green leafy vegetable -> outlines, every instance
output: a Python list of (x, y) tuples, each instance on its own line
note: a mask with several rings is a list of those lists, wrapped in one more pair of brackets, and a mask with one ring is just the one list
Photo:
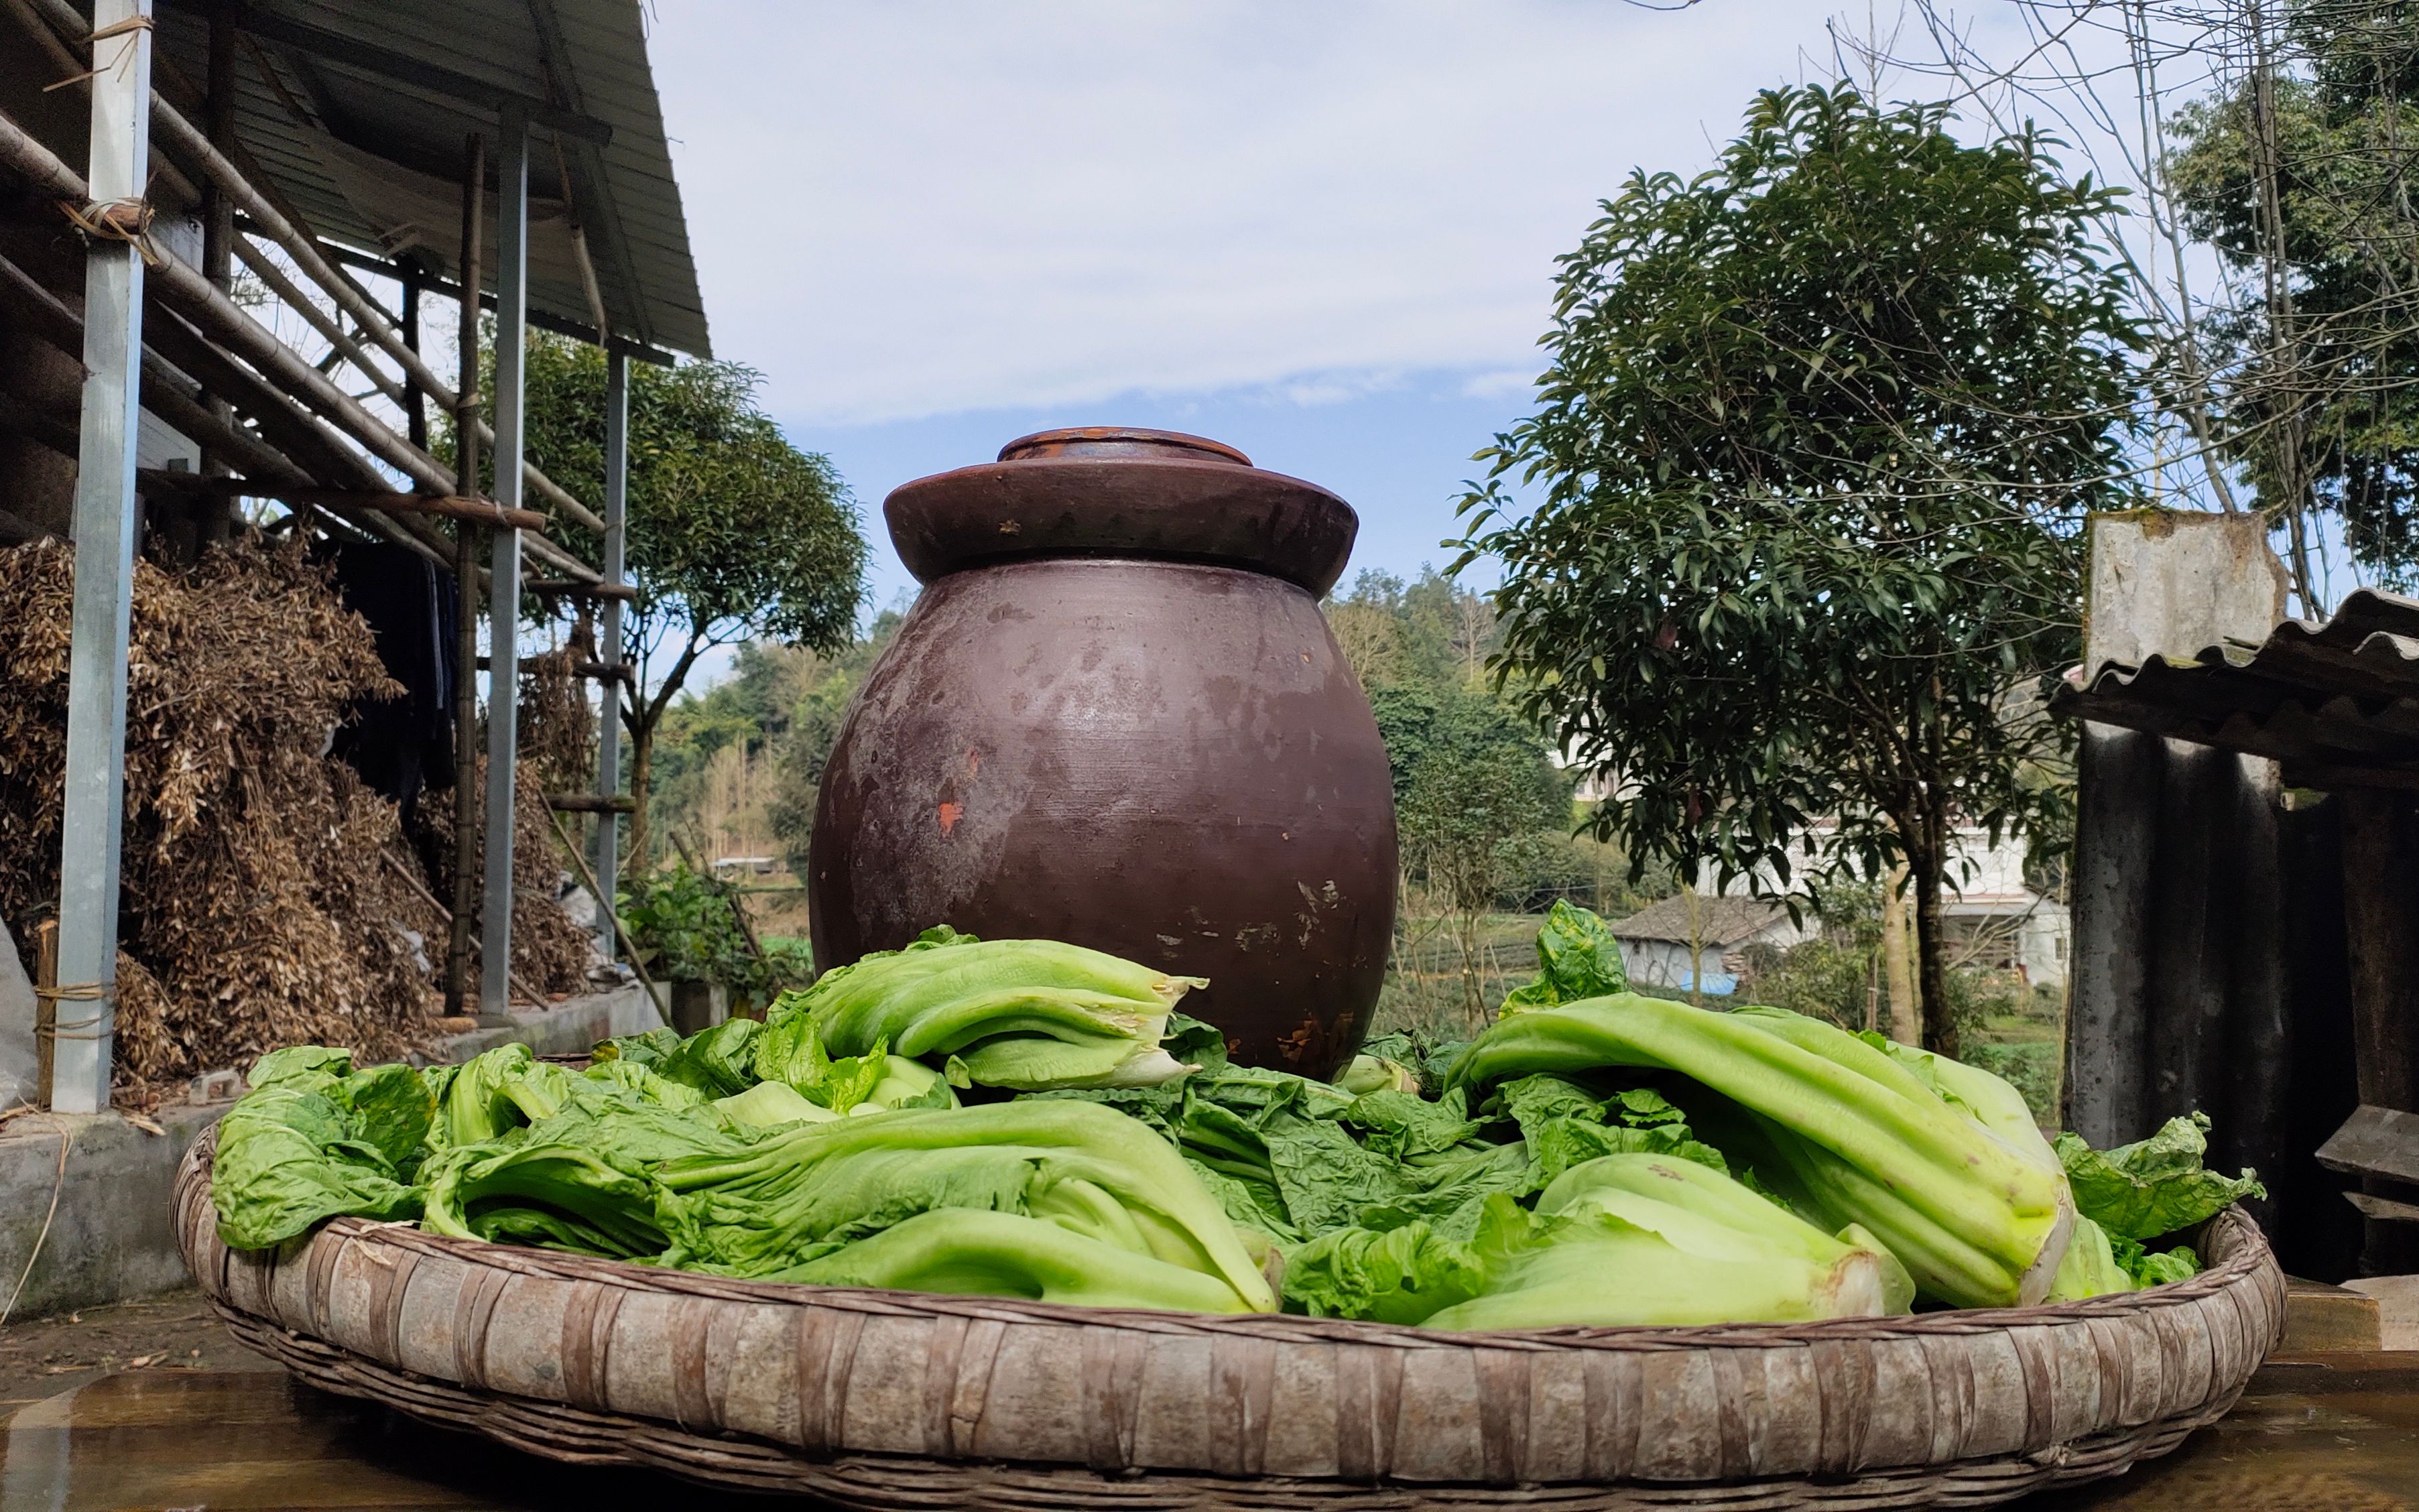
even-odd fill
[(1630, 986), (1619, 944), (1601, 917), (1560, 899), (1552, 906), (1536, 940), (1539, 973), (1529, 982), (1510, 992), (1502, 1010), (1508, 1014), (1532, 1007), (1555, 1005), (1626, 992)]
[(1471, 1244), (1441, 1237), (1423, 1220), (1380, 1231), (1359, 1227), (1330, 1230), (1290, 1255), (1283, 1277), (1283, 1296), (1288, 1307), (1313, 1316), (1366, 1319), (1403, 1325), (1422, 1324), (1437, 1312), (1477, 1296), (1485, 1286), (1486, 1273)]
[[(402, 1180), (385, 1148), (393, 1139), (368, 1126), (348, 1097), (349, 1053), (307, 1047), (318, 1053), (274, 1052), (254, 1068), (252, 1091), (229, 1111), (220, 1126), (211, 1193), (220, 1234), (231, 1247), (256, 1249), (281, 1244), (330, 1218), (347, 1214), (386, 1220), (418, 1215), (421, 1193)], [(373, 1114), (393, 1104), (386, 1076), (355, 1085)]]
[(870, 955), (776, 1001), (774, 1016), (806, 1013), (829, 1054), (860, 1057), (880, 1041), (901, 1055), (921, 1058), (950, 1057), (971, 1084), (1017, 1089), (1154, 1086), (1185, 1074), (1189, 1068), (1161, 1047), (1175, 1004), (1202, 979), (1173, 977), (1096, 950), (1043, 940), (980, 941), (939, 929), (903, 950)]
[(1616, 1155), (1572, 1169), (1545, 1191), (1532, 1215), (1501, 1196), (1492, 1199), (1472, 1247), (1486, 1278), (1479, 1295), (1429, 1316), (1428, 1326), (1460, 1329), (1501, 1329), (1578, 1324), (1610, 1326), (1802, 1320), (1904, 1312), (1914, 1285), (1887, 1251), (1861, 1236), (1854, 1242), (1825, 1234), (1703, 1165), (1660, 1157)]
[[(2077, 1301), (2095, 1296), (2130, 1292), (2135, 1288), (2134, 1277), (2122, 1263), (2107, 1233), (2088, 1217), (2079, 1217), (2049, 1298), (2053, 1302)], [(2139, 1254), (2139, 1245), (2126, 1240), (2134, 1252)]]
[(2200, 1272), (2201, 1263), (2196, 1253), (2188, 1246), (2179, 1245), (2164, 1252), (2149, 1252), (2135, 1240), (2112, 1241), (2116, 1259), (2138, 1287), (2143, 1288), (2188, 1279)]
[(2145, 1240), (2192, 1227), (2242, 1198), (2266, 1196), (2266, 1191), (2249, 1168), (2233, 1180), (2203, 1168), (2209, 1118), (2196, 1112), (2188, 1118), (2173, 1119), (2149, 1139), (2103, 1152), (2096, 1151), (2072, 1132), (2058, 1135), (2055, 1149), (2072, 1187), (2077, 1210), (2102, 1226), (2113, 1239)]
[(995, 1211), (948, 1207), (926, 1211), (778, 1274), (779, 1279), (831, 1286), (901, 1288), (962, 1294), (1024, 1297), (1050, 1303), (1213, 1313), (1239, 1313), (1252, 1310), (1234, 1289), (1215, 1276), (1066, 1228), (1057, 1223)]
[(1615, 995), (1508, 1015), (1472, 1043), (1454, 1071), (1455, 1084), (1484, 1088), (1542, 1072), (1568, 1074), (1615, 1068), (1678, 1073), (1663, 1089), (1687, 1106), (1698, 1135), (1755, 1172), (1794, 1209), (1839, 1227), (1857, 1223), (1879, 1237), (1930, 1295), (1961, 1306), (2035, 1303), (2048, 1295), (2066, 1247), (2074, 1211), (2057, 1161), (2011, 1143), (1949, 1104), (1892, 1057), (1828, 1025), (1767, 1008), (1718, 1012), (1636, 995)]
[(1033, 1099), (957, 1110), (884, 1113), (797, 1128), (740, 1150), (668, 1162), (657, 1169), (658, 1211), (673, 1241), (672, 1261), (745, 1276), (775, 1274), (935, 1208), (971, 1208), (1054, 1218), (1066, 1227), (1139, 1235), (1149, 1255), (1224, 1282), (1238, 1299), (1238, 1310), (1273, 1310), (1274, 1298), (1219, 1205), (1168, 1145), (1112, 1108), (1077, 1101)]

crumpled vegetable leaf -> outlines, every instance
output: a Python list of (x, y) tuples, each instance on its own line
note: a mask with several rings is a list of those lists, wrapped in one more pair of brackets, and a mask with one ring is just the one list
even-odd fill
[(515, 1041), (485, 1052), (456, 1069), (448, 1082), (428, 1140), (435, 1149), (488, 1141), (527, 1121), (505, 1088), (536, 1058), (529, 1046)]
[(1379, 1090), (1361, 1096), (1341, 1114), (1343, 1121), (1362, 1131), (1367, 1148), (1399, 1164), (1451, 1149), (1476, 1135), (1483, 1125), (1465, 1117), (1465, 1095), (1457, 1089), (1434, 1104), (1402, 1090)]
[(1486, 1283), (1486, 1272), (1471, 1243), (1441, 1237), (1424, 1220), (1387, 1229), (1350, 1227), (1321, 1234), (1287, 1256), (1282, 1292), (1287, 1307), (1314, 1317), (1364, 1319), (1401, 1325), (1418, 1325), (1439, 1311), (1479, 1295)]
[(1620, 947), (1601, 917), (1559, 899), (1552, 906), (1536, 940), (1539, 973), (1529, 982), (1510, 992), (1501, 1011), (1509, 1014), (1530, 1007), (1561, 1004), (1628, 991), (1629, 982)]
[(1644, 1128), (1612, 1127), (1566, 1117), (1548, 1120), (1527, 1142), (1530, 1156), (1536, 1167), (1535, 1184), (1548, 1184), (1576, 1165), (1610, 1154), (1660, 1155), (1687, 1160), (1728, 1174), (1730, 1166), (1719, 1150), (1690, 1136), (1687, 1125), (1665, 1123)]
[[(283, 1052), (265, 1057), (254, 1072), (262, 1078), (220, 1123), (210, 1192), (222, 1239), (235, 1249), (264, 1249), (294, 1238), (333, 1216), (355, 1215), (383, 1220), (416, 1216), (422, 1209), (419, 1191), (404, 1181), (343, 1094), (344, 1078), (350, 1074), (350, 1054), (339, 1051), (304, 1056)], [(373, 1107), (381, 1102), (380, 1090), (370, 1089)]]
[(2188, 1279), (2203, 1268), (2196, 1253), (2190, 1246), (2179, 1245), (2163, 1252), (2149, 1252), (2137, 1240), (2115, 1239), (2110, 1242), (2114, 1263), (2131, 1279), (2134, 1287), (2143, 1288)]
[(348, 1073), (337, 1086), (336, 1095), (352, 1116), (355, 1136), (374, 1147), (403, 1180), (408, 1181), (426, 1152), (425, 1138), (438, 1108), (436, 1099), (416, 1069), (403, 1064), (388, 1064)]
[(308, 1082), (319, 1076), (332, 1081), (347, 1075), (351, 1069), (351, 1052), (316, 1045), (303, 1045), (270, 1051), (256, 1061), (246, 1078), (248, 1086), (254, 1088), (288, 1082)]
[(655, 1068), (664, 1077), (691, 1087), (715, 1099), (745, 1091), (760, 1079), (755, 1070), (755, 1041), (765, 1030), (763, 1022), (738, 1017), (693, 1034)]
[(807, 1011), (793, 1011), (769, 1014), (763, 1031), (754, 1038), (753, 1072), (759, 1080), (784, 1082), (811, 1103), (843, 1113), (866, 1101), (884, 1078), (888, 1058), (886, 1041), (878, 1037), (864, 1054), (834, 1059), (827, 1055)]
[(2146, 1240), (2179, 1231), (2202, 1222), (2238, 1200), (2268, 1195), (2251, 1169), (2232, 1180), (2203, 1168), (2208, 1116), (2196, 1112), (2186, 1118), (2173, 1119), (2149, 1139), (2103, 1152), (2095, 1150), (2072, 1132), (2059, 1134), (2054, 1146), (2068, 1177), (2078, 1213), (2099, 1223), (2113, 1239)]

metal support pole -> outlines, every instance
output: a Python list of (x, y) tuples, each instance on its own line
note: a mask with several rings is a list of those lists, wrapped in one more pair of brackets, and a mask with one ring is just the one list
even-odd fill
[[(73, 515), (75, 553), (58, 930), (53, 1105), (65, 1113), (97, 1113), (110, 1105), (123, 795), (123, 760), (133, 556), (137, 529), (135, 486), (144, 262), (131, 240), (95, 238), (87, 253), (79, 471)], [(88, 189), (98, 206), (141, 205), (146, 177), (151, 59), (150, 0), (96, 0)]]
[[(621, 352), (608, 349), (607, 363), (605, 468), (605, 532), (602, 542), (604, 584), (609, 588), (622, 586), (624, 571), (624, 534), (627, 482), (628, 358)], [(598, 887), (600, 947), (609, 960), (616, 950), (617, 932), (611, 910), (618, 887), (618, 814), (608, 809), (597, 816), (593, 870)], [(610, 680), (600, 685), (597, 794), (609, 798), (620, 793), (621, 683)], [(619, 597), (608, 596), (603, 603), (599, 659), (613, 664), (625, 663), (622, 636), (623, 606)]]
[[(501, 527), (492, 532), (488, 742), (484, 903), (482, 918), (482, 1018), (501, 1022), (509, 1003), (512, 925), (517, 670), (516, 624), (520, 594), (521, 532)], [(499, 116), (498, 320), (495, 342), (495, 497), (498, 503), (519, 509), (523, 497), (525, 343), (526, 339), (529, 141), (525, 116), (508, 105)]]

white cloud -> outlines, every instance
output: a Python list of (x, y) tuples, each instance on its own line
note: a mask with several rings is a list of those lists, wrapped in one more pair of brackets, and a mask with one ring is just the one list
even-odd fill
[(1077, 404), (1115, 395), (1261, 388), (1301, 404), (1364, 394), (1403, 372), (1474, 369), (1472, 394), (1514, 392), (1533, 375), (1553, 264), (1634, 165), (1694, 169), (1731, 133), (1751, 90), (1798, 77), (1798, 49), (1824, 50), (1823, 7), (1801, 0), (1724, 0), (1675, 13), (1582, 0), (984, 4), (969, 0), (681, 0), (656, 11), (652, 46), (718, 351), (764, 369), (775, 412), (809, 424), (842, 424), (997, 407)]

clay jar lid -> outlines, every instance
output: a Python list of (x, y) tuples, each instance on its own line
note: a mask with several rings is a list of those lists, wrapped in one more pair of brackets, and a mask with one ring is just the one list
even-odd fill
[(887, 496), (885, 513), (897, 550), (921, 583), (971, 567), (1032, 557), (1096, 556), (1193, 561), (1277, 576), (1322, 597), (1341, 574), (1357, 532), (1357, 516), (1342, 499), (1312, 483), (1256, 468), (1243, 453), (1216, 441), (1175, 432), (1115, 427), (1086, 427), (1042, 431), (1009, 443), (994, 461), (910, 481)]

